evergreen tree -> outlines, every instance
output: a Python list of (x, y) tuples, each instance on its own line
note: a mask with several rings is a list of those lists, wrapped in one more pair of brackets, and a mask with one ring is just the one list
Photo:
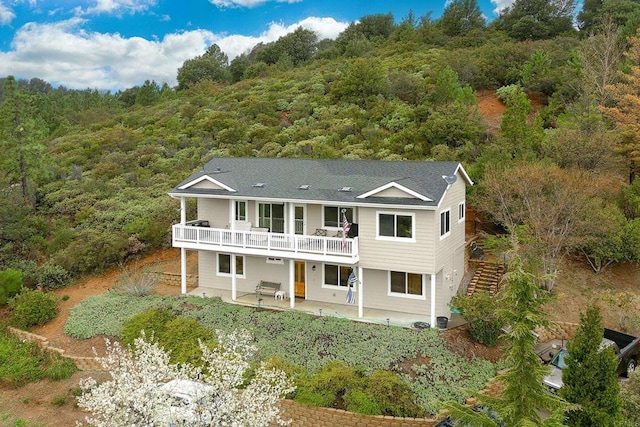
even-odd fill
[(579, 27), (581, 32), (588, 34), (592, 31), (597, 24), (598, 19), (601, 11), (604, 4), (604, 0), (583, 0), (583, 6), (581, 12), (577, 15), (577, 19)]
[[(508, 366), (507, 372), (497, 378), (504, 386), (502, 394), (498, 397), (481, 394), (476, 395), (482, 406), (489, 409), (477, 412), (456, 402), (447, 402), (444, 406), (449, 410), (452, 417), (463, 425), (484, 426), (563, 426), (564, 410), (569, 407), (563, 400), (549, 392), (541, 381), (548, 372), (548, 367), (541, 364), (535, 349), (536, 339), (532, 332), (536, 327), (548, 325), (542, 306), (549, 300), (546, 292), (540, 289), (537, 277), (527, 271), (519, 256), (515, 255), (509, 265), (509, 272), (505, 275), (500, 304), (503, 309), (499, 310), (499, 314), (512, 329), (505, 337), (508, 342), (505, 359)], [(541, 416), (541, 410), (551, 413), (549, 417), (543, 420)]]
[(448, 4), (443, 13), (442, 17), (438, 20), (437, 24), (441, 27), (444, 34), (451, 37), (456, 36), (463, 36), (474, 30), (479, 30), (484, 28), (486, 24), (486, 20), (483, 15), (478, 5), (476, 0), (454, 0)]
[(512, 6), (505, 8), (497, 19), (493, 22), (492, 26), (507, 33), (511, 37), (517, 40), (536, 40), (552, 38), (561, 34), (573, 32), (573, 12), (575, 8), (575, 0), (515, 0)]
[(567, 368), (563, 370), (563, 386), (559, 391), (560, 396), (572, 403), (579, 404), (580, 408), (571, 410), (567, 414), (567, 422), (568, 426), (585, 427), (603, 427), (616, 425), (620, 414), (619, 387), (616, 373), (617, 359), (611, 347), (600, 348), (603, 335), (603, 323), (599, 308), (595, 305), (591, 305), (580, 316), (580, 325), (573, 340), (567, 345), (568, 355), (566, 359)]

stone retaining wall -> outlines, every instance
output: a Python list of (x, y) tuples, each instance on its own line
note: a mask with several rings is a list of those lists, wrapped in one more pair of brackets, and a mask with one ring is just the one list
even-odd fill
[(45, 350), (57, 354), (74, 362), (78, 369), (83, 370), (103, 370), (102, 366), (95, 357), (84, 357), (68, 355), (65, 354), (65, 350), (50, 345), (46, 337), (11, 327), (7, 328), (17, 339), (34, 343)]
[[(177, 273), (161, 272), (150, 271), (143, 273), (154, 277), (160, 283), (180, 287), (181, 285), (181, 274)], [(188, 287), (197, 287), (198, 283), (198, 276), (194, 275), (186, 274), (187, 284)]]
[(538, 335), (538, 341), (542, 342), (546, 342), (557, 339), (560, 340), (568, 340), (572, 339), (575, 335), (577, 331), (579, 325), (575, 323), (563, 322), (554, 322), (547, 328), (539, 328), (535, 330)]

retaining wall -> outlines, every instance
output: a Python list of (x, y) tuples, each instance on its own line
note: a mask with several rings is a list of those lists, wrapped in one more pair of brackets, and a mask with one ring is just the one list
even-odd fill
[[(180, 287), (181, 285), (181, 274), (178, 273), (160, 272), (149, 271), (144, 273), (145, 275), (149, 275), (157, 279), (158, 283), (162, 283), (168, 285)], [(188, 287), (197, 287), (198, 281), (198, 275), (193, 275), (187, 274), (186, 277)]]

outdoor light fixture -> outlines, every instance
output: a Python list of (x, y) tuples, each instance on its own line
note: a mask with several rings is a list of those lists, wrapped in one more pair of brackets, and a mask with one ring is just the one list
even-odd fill
[(315, 271), (316, 270), (316, 266), (314, 264), (312, 267), (312, 271)]

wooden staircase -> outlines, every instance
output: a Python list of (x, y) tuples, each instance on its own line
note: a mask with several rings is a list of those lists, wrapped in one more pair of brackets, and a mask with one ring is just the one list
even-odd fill
[(487, 291), (492, 297), (498, 292), (501, 279), (504, 272), (504, 267), (503, 265), (491, 262), (480, 262), (471, 280), (467, 289), (467, 296), (471, 296), (475, 291)]

